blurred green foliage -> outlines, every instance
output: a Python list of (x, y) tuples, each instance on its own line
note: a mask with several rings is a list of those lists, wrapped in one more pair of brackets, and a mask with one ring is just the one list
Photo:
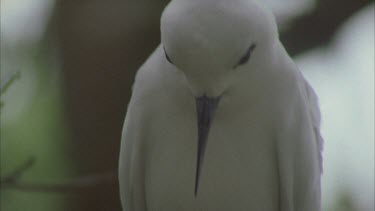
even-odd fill
[[(35, 164), (29, 169), (23, 173), (20, 182), (28, 184), (41, 183), (54, 183), (65, 179), (69, 173), (69, 160), (65, 155), (64, 141), (66, 140), (66, 130), (63, 121), (61, 96), (56, 71), (47, 69), (49, 65), (43, 62), (43, 55), (39, 59), (31, 58), (21, 58), (19, 61), (27, 63), (24, 70), (16, 73), (12, 73), (8, 80), (4, 80), (1, 85), (1, 128), (0, 157), (1, 171), (0, 176), (3, 177), (11, 172), (31, 156), (36, 158)], [(67, 196), (58, 194), (50, 193), (25, 192), (8, 188), (2, 188), (0, 198), (0, 210), (5, 211), (30, 210), (42, 211), (59, 210), (67, 210)], [(35, 91), (32, 97), (18, 114), (13, 116), (11, 120), (3, 118), (7, 112), (13, 112), (18, 102), (24, 102), (16, 97), (17, 90), (26, 91), (23, 83), (30, 74), (22, 74), (26, 71), (31, 71), (38, 76), (34, 82)], [(28, 63), (24, 60), (34, 60), (35, 62)], [(1, 72), (3, 77), (5, 73)]]

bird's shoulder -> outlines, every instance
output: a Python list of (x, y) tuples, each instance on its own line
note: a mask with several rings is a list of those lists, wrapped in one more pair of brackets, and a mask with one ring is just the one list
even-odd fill
[(306, 121), (309, 121), (312, 128), (319, 151), (319, 156), (320, 166), (321, 172), (323, 168), (322, 165), (322, 154), (324, 141), (321, 135), (321, 113), (319, 103), (319, 99), (316, 93), (313, 88), (308, 81), (303, 75), (296, 63), (289, 57), (289, 56), (284, 49), (283, 58), (279, 64), (278, 64), (282, 71), (279, 71), (279, 75), (280, 79), (279, 87), (280, 93), (282, 93), (281, 97), (283, 104), (282, 108), (288, 108), (290, 112), (281, 112), (284, 114), (283, 119), (288, 118), (291, 116), (295, 116), (296, 111), (304, 112), (307, 117)]
[(304, 96), (304, 86), (305, 81), (302, 80), (301, 73), (296, 64), (288, 54), (284, 48), (281, 44), (276, 49), (277, 55), (269, 68), (268, 72), (271, 72), (269, 81), (272, 83), (272, 89), (274, 93), (274, 97), (275, 101), (280, 103), (282, 108), (290, 108), (296, 101), (303, 100)]
[(180, 112), (180, 114), (193, 105), (192, 102), (191, 95), (185, 83), (185, 80), (179, 71), (166, 61), (163, 49), (159, 46), (138, 70), (133, 85), (131, 98), (127, 108), (127, 112), (123, 128), (123, 139), (134, 140), (136, 136), (133, 134), (137, 134), (144, 129), (145, 126), (150, 124), (155, 121), (154, 128), (159, 126), (161, 119), (169, 118), (175, 113)]
[(139, 69), (136, 74), (132, 90), (132, 94), (131, 101), (140, 101), (147, 104), (153, 103), (154, 107), (158, 101), (161, 103), (173, 99), (173, 97), (180, 95), (181, 92), (186, 92), (186, 86), (183, 86), (185, 80), (181, 72), (180, 72), (172, 65), (165, 59), (164, 53), (162, 47), (158, 46), (154, 52), (151, 55)]
[(280, 42), (278, 50), (278, 57), (273, 65), (274, 73), (273, 77), (276, 77), (271, 81), (275, 82), (274, 85), (277, 91), (281, 94), (283, 98), (292, 103), (296, 100), (306, 100), (312, 104), (317, 104), (317, 96), (308, 81), (306, 80), (297, 64), (293, 60), (289, 55), (285, 49)]

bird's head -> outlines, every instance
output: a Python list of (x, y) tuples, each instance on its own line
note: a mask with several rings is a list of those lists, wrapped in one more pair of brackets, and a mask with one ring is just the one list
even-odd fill
[(237, 79), (242, 77), (240, 73), (243, 70), (250, 71), (254, 71), (269, 59), (273, 46), (278, 37), (276, 24), (273, 15), (267, 10), (253, 0), (173, 0), (167, 7), (163, 13), (161, 20), (161, 35), (162, 43), (168, 62), (184, 73), (190, 89), (196, 97), (204, 96), (213, 97), (220, 97)]
[(162, 43), (165, 53), (165, 60), (184, 73), (188, 85), (196, 100), (198, 139), (198, 152), (195, 189), (195, 194), (197, 194), (199, 178), (210, 127), (216, 109), (222, 96), (242, 78), (247, 77), (246, 72), (255, 72), (270, 60), (274, 45), (278, 39), (277, 30), (274, 18), (270, 12), (252, 0), (173, 0), (164, 11), (161, 21), (161, 35)]

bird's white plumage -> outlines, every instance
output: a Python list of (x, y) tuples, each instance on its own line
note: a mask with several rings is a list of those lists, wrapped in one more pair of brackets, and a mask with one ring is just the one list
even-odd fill
[[(173, 0), (164, 13), (162, 20), (162, 43), (139, 70), (136, 77), (131, 100), (128, 109), (123, 131), (119, 164), (119, 176), (121, 199), (125, 211), (222, 211), (234, 210), (295, 211), (320, 211), (320, 157), (322, 142), (319, 132), (320, 116), (317, 98), (313, 90), (303, 77), (278, 40), (273, 18), (270, 14), (251, 0)], [(194, 189), (197, 148), (197, 134), (195, 98), (202, 94), (216, 96), (221, 94), (221, 99), (215, 114), (209, 133), (198, 195), (194, 196)], [(247, 63), (237, 68), (233, 67), (251, 42), (257, 42), (257, 47)], [(170, 64), (165, 57), (165, 48), (174, 64)], [(225, 48), (217, 46), (222, 40)], [(226, 20), (217, 25), (217, 20)]]

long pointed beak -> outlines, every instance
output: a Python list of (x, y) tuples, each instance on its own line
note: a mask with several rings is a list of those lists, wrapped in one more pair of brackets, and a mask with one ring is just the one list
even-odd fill
[(211, 98), (206, 96), (198, 97), (196, 99), (197, 123), (198, 129), (198, 145), (197, 162), (196, 166), (195, 189), (195, 196), (197, 195), (199, 184), (200, 175), (204, 158), (209, 132), (210, 127), (216, 110), (220, 100), (220, 97)]

